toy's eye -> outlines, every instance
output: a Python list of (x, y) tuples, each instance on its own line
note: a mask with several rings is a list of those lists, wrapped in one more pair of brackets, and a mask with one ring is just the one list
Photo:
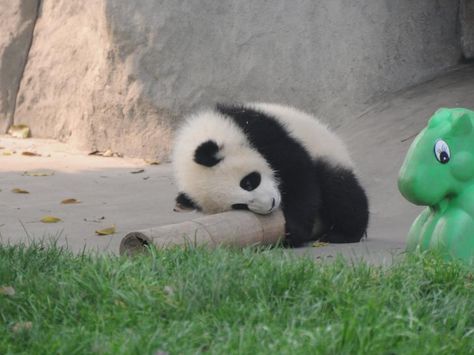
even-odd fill
[(434, 150), (434, 151), (436, 158), (440, 163), (445, 164), (449, 162), (450, 158), (450, 150), (448, 145), (445, 141), (441, 140), (439, 140), (435, 143)]
[(259, 186), (261, 181), (261, 177), (260, 173), (256, 172), (252, 172), (244, 177), (240, 182), (240, 187), (245, 190), (247, 191), (251, 191), (253, 190)]

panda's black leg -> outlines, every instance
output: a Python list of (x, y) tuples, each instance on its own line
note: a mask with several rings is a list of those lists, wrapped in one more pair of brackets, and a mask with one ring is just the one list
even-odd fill
[[(285, 238), (283, 241), (283, 246), (288, 247), (299, 247), (303, 245), (311, 240), (311, 229), (306, 228), (302, 227), (298, 222), (290, 219), (290, 220), (286, 222), (285, 227)], [(287, 217), (284, 218), (287, 219)]]
[(322, 205), (320, 213), (325, 230), (320, 240), (333, 243), (342, 243), (359, 242), (366, 232), (369, 218), (369, 211), (368, 200), (365, 192), (354, 174), (351, 170), (339, 167), (335, 167), (323, 161), (319, 161), (314, 164), (321, 187), (321, 191)]
[(299, 247), (314, 239), (313, 230), (314, 220), (320, 205), (320, 200), (319, 191), (316, 185), (309, 187), (307, 183), (304, 194), (295, 193), (283, 197), (283, 205), (282, 207), (285, 218), (285, 227), (286, 235), (283, 245), (289, 247)]

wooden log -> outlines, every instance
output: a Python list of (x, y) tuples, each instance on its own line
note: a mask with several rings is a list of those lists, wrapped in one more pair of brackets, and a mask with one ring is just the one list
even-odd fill
[(143, 252), (151, 245), (161, 248), (165, 248), (180, 245), (203, 245), (212, 248), (219, 246), (227, 246), (242, 247), (256, 245), (268, 245), (275, 244), (283, 238), (285, 233), (285, 223), (283, 213), (279, 210), (269, 215), (259, 215), (246, 211), (232, 211), (205, 216), (188, 221), (129, 233), (122, 239), (119, 250), (121, 255), (131, 255)]

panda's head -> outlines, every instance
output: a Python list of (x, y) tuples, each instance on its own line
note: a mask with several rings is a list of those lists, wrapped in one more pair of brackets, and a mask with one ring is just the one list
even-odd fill
[(173, 155), (173, 163), (176, 180), (180, 191), (180, 196), (184, 196), (198, 208), (207, 213), (215, 213), (235, 209), (247, 209), (259, 214), (267, 214), (272, 212), (280, 206), (281, 197), (278, 187), (278, 182), (273, 171), (262, 155), (249, 144), (243, 132), (227, 118), (220, 115), (213, 111), (208, 111), (195, 116), (179, 131), (175, 144)]

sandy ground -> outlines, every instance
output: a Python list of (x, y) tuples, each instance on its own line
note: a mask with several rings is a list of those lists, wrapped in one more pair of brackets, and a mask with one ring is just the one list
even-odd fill
[[(56, 141), (39, 139), (18, 139), (0, 135), (0, 241), (14, 243), (53, 238), (77, 252), (84, 249), (104, 252), (117, 253), (121, 238), (128, 232), (180, 221), (197, 217), (196, 213), (173, 213), (175, 191), (170, 164), (151, 165), (139, 159), (91, 156)], [(433, 112), (440, 107), (463, 107), (474, 109), (474, 65), (459, 68), (429, 82), (381, 99), (356, 119), (338, 128), (338, 132), (343, 136), (350, 146), (364, 184), (369, 192), (371, 204), (371, 222), (367, 240), (354, 244), (302, 248), (290, 251), (299, 254), (308, 254), (319, 259), (332, 259), (339, 253), (354, 259), (362, 258), (375, 263), (389, 263), (404, 250), (405, 237), (411, 223), (421, 208), (408, 204), (399, 194), (396, 185), (397, 174), (406, 152), (414, 137), (422, 129)], [(94, 231), (115, 225), (116, 233), (109, 236), (98, 236)], [(61, 222), (50, 224), (39, 222), (46, 214), (60, 218)], [(60, 202), (69, 198), (80, 200), (78, 204), (65, 205)], [(54, 174), (45, 176), (29, 176), (38, 171)], [(27, 190), (28, 194), (12, 193), (15, 188)], [(42, 156), (23, 156), (24, 151), (37, 153)]]

